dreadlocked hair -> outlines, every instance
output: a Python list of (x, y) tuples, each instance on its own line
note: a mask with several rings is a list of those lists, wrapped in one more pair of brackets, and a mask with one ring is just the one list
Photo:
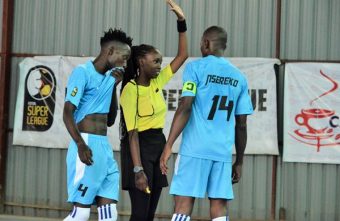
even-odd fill
[[(127, 66), (125, 67), (125, 71), (123, 77), (120, 94), (123, 90), (126, 84), (133, 79), (136, 79), (138, 76), (138, 71), (139, 67), (138, 60), (141, 58), (145, 57), (147, 54), (152, 53), (158, 51), (155, 47), (151, 45), (142, 44), (138, 46), (132, 46), (131, 48), (131, 52), (130, 57), (127, 62)], [(127, 137), (127, 130), (124, 118), (123, 110), (119, 113), (121, 114), (120, 119), (120, 124), (121, 140), (126, 139)]]
[(131, 47), (132, 43), (132, 38), (128, 36), (127, 35), (125, 32), (120, 29), (115, 28), (114, 31), (111, 27), (107, 32), (104, 32), (104, 36), (100, 38), (100, 45), (102, 46), (109, 42), (114, 41), (116, 41), (127, 44), (128, 45)]
[(131, 49), (131, 54), (129, 60), (127, 61), (127, 65), (125, 69), (125, 72), (123, 78), (121, 90), (122, 91), (125, 85), (131, 80), (137, 78), (138, 74), (139, 64), (138, 65), (138, 60), (144, 57), (149, 53), (157, 51), (155, 50), (157, 49), (153, 46), (144, 44), (142, 44), (138, 46), (132, 46)]

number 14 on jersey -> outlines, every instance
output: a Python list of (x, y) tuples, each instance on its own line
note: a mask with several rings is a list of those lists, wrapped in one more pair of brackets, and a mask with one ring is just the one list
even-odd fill
[(229, 121), (231, 114), (233, 109), (234, 103), (233, 101), (229, 101), (227, 106), (227, 104), (228, 96), (224, 96), (216, 95), (212, 98), (213, 102), (208, 116), (208, 120), (213, 120), (215, 115), (216, 111), (227, 111), (227, 116), (226, 120)]

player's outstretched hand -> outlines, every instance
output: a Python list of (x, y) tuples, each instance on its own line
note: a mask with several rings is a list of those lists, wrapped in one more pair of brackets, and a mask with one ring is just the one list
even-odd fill
[(180, 6), (176, 4), (173, 0), (166, 0), (168, 5), (169, 5), (171, 10), (175, 13), (179, 21), (180, 20), (185, 20), (185, 16), (183, 11), (180, 7)]
[(160, 168), (163, 175), (167, 175), (168, 167), (167, 168), (167, 163), (171, 155), (171, 146), (166, 143), (165, 146), (165, 147), (161, 156), (160, 161)]

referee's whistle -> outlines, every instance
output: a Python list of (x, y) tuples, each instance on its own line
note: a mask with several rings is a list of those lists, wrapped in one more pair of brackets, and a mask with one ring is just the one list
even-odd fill
[(146, 193), (149, 194), (151, 193), (150, 188), (148, 186), (145, 190)]

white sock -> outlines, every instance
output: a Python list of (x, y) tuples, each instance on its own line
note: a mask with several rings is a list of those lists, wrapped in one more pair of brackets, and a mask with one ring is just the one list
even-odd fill
[(173, 214), (171, 221), (190, 221), (190, 217), (189, 215), (179, 214), (175, 214), (177, 213)]
[(106, 204), (101, 206), (97, 208), (98, 212), (98, 220), (101, 221), (116, 221), (117, 219), (117, 213), (116, 204), (112, 203), (113, 204)]
[(229, 221), (229, 216), (224, 216), (222, 217), (218, 217), (211, 220), (213, 221)]
[(88, 220), (90, 216), (90, 208), (83, 208), (74, 206), (72, 212), (62, 221), (88, 221)]

